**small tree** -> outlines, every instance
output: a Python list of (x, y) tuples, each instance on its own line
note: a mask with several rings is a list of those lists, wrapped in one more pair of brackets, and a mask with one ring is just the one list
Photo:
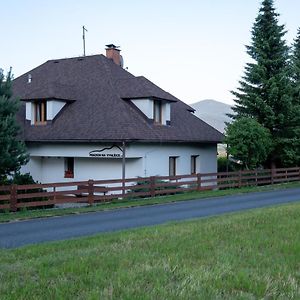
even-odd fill
[(19, 127), (16, 120), (16, 114), (18, 110), (19, 106), (19, 101), (12, 96), (12, 77), (11, 70), (5, 78), (3, 72), (0, 68), (0, 183), (4, 181), (7, 176), (11, 175), (16, 172), (20, 169), (22, 165), (26, 164), (28, 160), (28, 156), (26, 152), (25, 144), (20, 140), (19, 133)]
[(247, 169), (252, 169), (257, 168), (260, 164), (264, 162), (267, 157), (272, 149), (272, 142), (271, 135), (268, 129), (265, 128), (261, 125), (254, 119), (243, 117), (239, 119), (228, 125), (226, 132), (226, 136), (225, 141), (228, 145), (228, 152), (236, 159), (241, 160), (243, 166)]

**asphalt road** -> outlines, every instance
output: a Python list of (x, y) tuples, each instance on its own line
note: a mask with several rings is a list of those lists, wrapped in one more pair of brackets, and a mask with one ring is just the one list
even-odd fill
[(289, 189), (230, 196), (186, 201), (159, 205), (135, 207), (75, 215), (71, 215), (60, 217), (38, 219), (0, 224), (0, 248), (15, 248), (25, 245), (58, 240), (62, 240), (79, 237), (92, 235), (103, 232), (109, 232), (139, 227), (154, 225), (174, 221), (184, 220), (204, 217), (249, 209), (300, 201), (300, 188)]

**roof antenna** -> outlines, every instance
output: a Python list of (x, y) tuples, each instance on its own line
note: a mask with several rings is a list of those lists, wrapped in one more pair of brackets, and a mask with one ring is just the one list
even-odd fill
[(83, 56), (85, 56), (86, 55), (85, 50), (85, 30), (87, 33), (88, 30), (84, 27), (86, 26), (82, 26), (83, 34)]

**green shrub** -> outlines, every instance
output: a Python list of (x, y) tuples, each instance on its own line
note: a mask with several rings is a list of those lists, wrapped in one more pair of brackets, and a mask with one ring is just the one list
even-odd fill
[[(15, 174), (13, 178), (2, 181), (2, 184), (6, 185), (10, 185), (14, 184), (19, 185), (23, 185), (38, 184), (38, 182), (35, 182), (31, 175), (28, 173), (24, 174), (20, 174), (19, 172)], [(34, 202), (45, 201), (49, 198), (45, 197), (37, 197), (35, 198), (19, 199), (18, 201), (19, 203), (30, 202)], [(36, 189), (18, 190), (18, 194), (23, 194), (40, 193), (46, 191), (41, 188), (34, 188)], [(52, 205), (46, 205), (26, 208), (27, 210), (31, 210), (45, 208), (53, 208), (54, 205), (50, 204)], [(9, 192), (0, 192), (2, 194), (9, 194)]]
[[(218, 157), (217, 164), (218, 162), (218, 172), (227, 172), (227, 158), (225, 157)], [(228, 166), (228, 172), (231, 172), (241, 170), (241, 165), (240, 165), (231, 159), (229, 157)]]
[[(147, 187), (143, 187), (139, 188), (136, 188), (129, 191), (129, 193), (133, 196), (131, 197), (135, 197), (144, 198), (149, 196), (140, 196), (138, 195), (136, 196), (133, 194), (138, 193), (145, 193), (150, 192), (150, 187), (146, 188)], [(176, 186), (156, 186), (155, 189), (155, 191), (162, 190), (170, 190), (175, 189), (178, 187)], [(150, 180), (143, 180), (145, 181), (140, 181), (133, 187), (136, 187), (146, 185), (150, 185)], [(166, 183), (166, 181), (155, 179), (155, 184), (157, 184)], [(175, 192), (174, 193), (175, 195)]]

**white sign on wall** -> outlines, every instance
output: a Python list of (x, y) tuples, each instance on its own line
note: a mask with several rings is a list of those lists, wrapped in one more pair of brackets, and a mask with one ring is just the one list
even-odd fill
[[(122, 152), (120, 147), (116, 145), (113, 145), (113, 146), (97, 150), (94, 150), (89, 152), (89, 156), (95, 157), (108, 158), (121, 158), (122, 156)], [(113, 152), (108, 151), (116, 147), (121, 151), (121, 153)]]

